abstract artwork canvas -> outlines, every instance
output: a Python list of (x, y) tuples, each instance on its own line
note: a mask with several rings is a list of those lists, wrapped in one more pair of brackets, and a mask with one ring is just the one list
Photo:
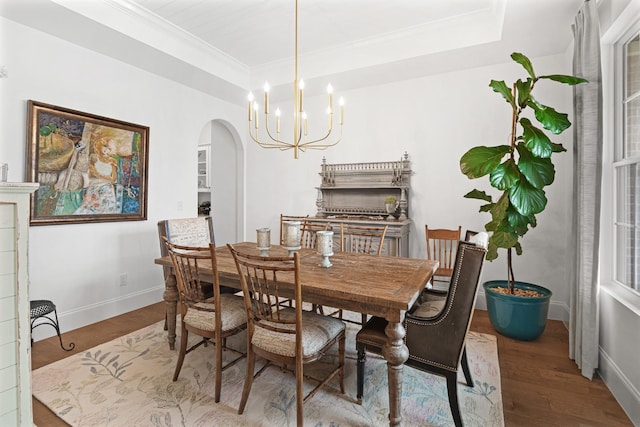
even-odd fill
[(28, 101), (27, 181), (40, 183), (40, 188), (32, 195), (31, 212), (31, 225), (43, 225), (91, 222), (146, 220), (147, 212), (146, 195), (149, 127), (139, 125), (33, 101)]

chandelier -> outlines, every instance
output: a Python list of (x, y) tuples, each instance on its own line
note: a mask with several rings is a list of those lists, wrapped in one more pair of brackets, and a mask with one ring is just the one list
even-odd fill
[(260, 135), (259, 112), (259, 105), (250, 91), (248, 98), (248, 127), (251, 138), (262, 148), (286, 150), (293, 149), (294, 158), (298, 158), (299, 152), (308, 149), (315, 149), (322, 150), (335, 145), (342, 139), (343, 112), (344, 101), (342, 96), (339, 100), (339, 117), (340, 135), (333, 143), (328, 140), (333, 132), (333, 89), (330, 83), (327, 88), (328, 98), (327, 117), (327, 132), (314, 140), (308, 137), (307, 115), (304, 109), (304, 81), (298, 75), (298, 0), (295, 1), (295, 43), (294, 88), (293, 133), (292, 140), (288, 142), (281, 139), (281, 128), (280, 124), (281, 112), (277, 107), (275, 114), (275, 135), (269, 125), (269, 84), (265, 81), (264, 90), (264, 126), (267, 139), (261, 139)]

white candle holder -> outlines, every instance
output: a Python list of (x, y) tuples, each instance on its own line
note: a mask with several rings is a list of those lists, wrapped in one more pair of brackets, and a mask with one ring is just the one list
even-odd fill
[(327, 268), (331, 267), (332, 265), (329, 259), (329, 257), (334, 255), (333, 250), (333, 236), (334, 232), (328, 230), (326, 231), (320, 231), (316, 232), (316, 245), (318, 254), (323, 257), (321, 264), (319, 266)]
[(282, 223), (283, 229), (283, 245), (289, 252), (289, 257), (292, 257), (295, 251), (301, 249), (300, 241), (301, 239), (301, 221), (285, 221)]
[(257, 238), (257, 249), (261, 251), (261, 256), (268, 257), (268, 252), (271, 246), (270, 232), (270, 228), (256, 228)]

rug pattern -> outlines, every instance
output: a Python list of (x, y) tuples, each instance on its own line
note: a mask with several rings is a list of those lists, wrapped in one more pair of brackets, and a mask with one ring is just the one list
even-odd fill
[[(178, 382), (171, 381), (178, 352), (169, 350), (162, 321), (150, 326), (36, 370), (32, 373), (33, 395), (71, 426), (151, 426), (158, 427), (181, 426), (295, 426), (295, 376), (274, 367), (267, 368), (254, 382), (244, 415), (237, 415), (246, 366), (245, 360), (224, 371), (221, 401), (217, 404), (213, 401), (214, 379), (214, 346), (201, 347), (187, 355)], [(355, 400), (356, 388), (355, 336), (357, 326), (348, 323), (345, 381), (345, 395), (340, 394), (338, 387), (321, 389), (304, 407), (305, 425), (320, 427), (361, 426), (388, 426), (388, 402), (386, 364), (382, 358), (369, 353), (367, 359), (363, 404), (359, 406)], [(467, 342), (469, 364), (475, 387), (467, 387), (459, 374), (458, 395), (463, 421), (466, 427), (504, 426), (496, 336), (470, 332)], [(402, 411), (404, 426), (453, 426), (444, 379), (406, 366), (403, 372)], [(337, 361), (337, 348), (335, 353), (308, 368), (305, 372), (321, 371)], [(235, 348), (244, 349), (246, 336), (244, 332), (228, 341)], [(256, 369), (262, 366), (258, 358)], [(234, 357), (233, 352), (224, 357)]]

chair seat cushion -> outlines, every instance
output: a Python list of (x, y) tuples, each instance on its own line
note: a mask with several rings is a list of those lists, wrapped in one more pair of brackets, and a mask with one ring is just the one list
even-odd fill
[(409, 313), (417, 317), (427, 318), (436, 316), (443, 310), (446, 303), (447, 293), (443, 291), (426, 289), (421, 294), (418, 300), (410, 310)]
[[(232, 294), (220, 294), (221, 315), (222, 331), (232, 330), (246, 323), (246, 310), (243, 298)], [(186, 324), (202, 330), (211, 331), (215, 330), (215, 311), (198, 310), (197, 308), (189, 307), (183, 321)], [(202, 302), (195, 305), (210, 310), (216, 309), (214, 303)]]
[[(307, 311), (302, 311), (302, 339), (303, 357), (307, 357), (315, 355), (340, 334), (346, 327), (345, 323), (339, 319), (314, 313)], [(253, 345), (263, 350), (271, 353), (289, 357), (295, 357), (296, 352), (295, 343), (296, 335), (274, 331), (259, 327), (261, 322), (256, 323), (252, 341)], [(281, 311), (281, 318), (295, 320), (295, 309), (285, 309)], [(270, 325), (288, 329), (295, 331), (295, 324), (284, 325), (271, 322), (264, 322)]]
[(379, 349), (383, 347), (387, 340), (385, 329), (388, 323), (386, 319), (379, 317), (373, 316), (361, 329), (356, 336), (356, 342), (363, 343), (367, 345), (375, 347)]

